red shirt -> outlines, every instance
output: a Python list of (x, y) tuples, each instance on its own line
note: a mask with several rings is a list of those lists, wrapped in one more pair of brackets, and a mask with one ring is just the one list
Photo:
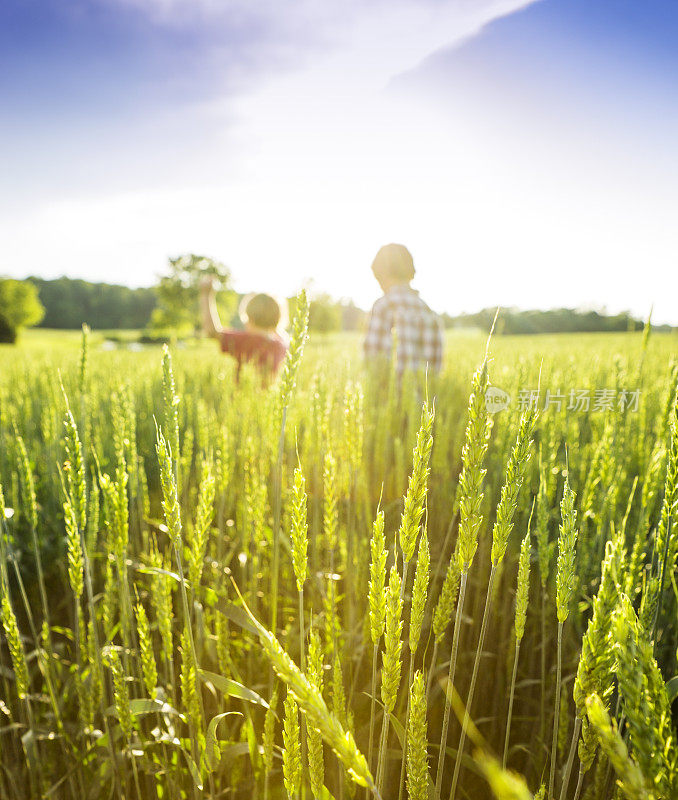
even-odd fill
[(285, 357), (287, 350), (287, 346), (280, 335), (276, 333), (269, 334), (244, 330), (223, 330), (220, 337), (220, 344), (222, 352), (230, 354), (237, 360), (239, 374), (243, 362), (251, 362), (262, 371), (274, 374), (278, 371)]

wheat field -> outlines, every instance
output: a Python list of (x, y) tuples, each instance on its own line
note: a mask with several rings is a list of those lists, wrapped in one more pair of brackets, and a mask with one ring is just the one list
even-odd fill
[[(33, 333), (18, 348), (0, 353), (1, 618), (0, 681), (0, 797), (7, 800), (42, 798), (251, 798), (515, 799), (605, 800), (617, 798), (678, 798), (678, 746), (672, 705), (678, 693), (678, 534), (678, 368), (676, 335), (630, 334), (487, 338), (479, 333), (450, 332), (442, 374), (396, 376), (389, 364), (366, 371), (357, 335), (308, 338), (303, 298), (292, 328), (292, 345), (280, 379), (266, 387), (246, 368), (237, 384), (233, 367), (209, 342), (136, 352), (102, 349), (102, 336), (85, 330), (79, 338)], [(508, 408), (492, 409), (488, 386), (510, 394)]]

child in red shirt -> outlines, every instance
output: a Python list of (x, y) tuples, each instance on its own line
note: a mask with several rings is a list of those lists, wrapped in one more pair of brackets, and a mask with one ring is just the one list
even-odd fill
[(232, 356), (237, 362), (237, 372), (238, 378), (243, 363), (252, 362), (266, 378), (275, 375), (279, 369), (285, 357), (287, 350), (286, 342), (278, 331), (282, 316), (280, 304), (271, 296), (263, 293), (246, 297), (242, 305), (240, 314), (245, 326), (245, 330), (227, 329), (222, 327), (217, 310), (212, 278), (208, 276), (201, 281), (200, 303), (204, 332), (209, 336), (218, 340), (222, 351)]

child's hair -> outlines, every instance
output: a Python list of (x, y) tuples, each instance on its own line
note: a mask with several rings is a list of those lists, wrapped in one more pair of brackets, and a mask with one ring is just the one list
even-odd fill
[(267, 330), (276, 330), (280, 325), (283, 315), (283, 310), (280, 303), (276, 299), (269, 295), (264, 293), (246, 295), (242, 301), (240, 307), (240, 316), (244, 324), (250, 322), (260, 328)]
[(381, 247), (374, 259), (372, 266), (372, 271), (377, 279), (389, 278), (394, 280), (410, 282), (414, 277), (415, 271), (412, 256), (407, 248), (400, 244), (395, 244), (391, 243)]

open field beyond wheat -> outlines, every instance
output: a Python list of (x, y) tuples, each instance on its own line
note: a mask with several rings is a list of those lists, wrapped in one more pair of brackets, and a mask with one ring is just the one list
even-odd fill
[[(678, 798), (676, 721), (678, 622), (678, 451), (676, 335), (623, 334), (494, 338), (487, 352), (484, 334), (450, 332), (442, 375), (396, 379), (387, 365), (376, 374), (364, 371), (358, 335), (304, 338), (304, 319), (297, 319), (290, 353), (279, 381), (267, 388), (247, 370), (236, 385), (233, 366), (210, 341), (137, 351), (103, 349), (103, 335), (30, 330), (16, 347), (0, 350), (1, 619), (0, 670), (0, 798), (71, 800), (377, 798), (385, 800), (471, 798), (590, 800)], [(487, 386), (502, 388), (512, 399), (508, 407), (490, 414)]]

